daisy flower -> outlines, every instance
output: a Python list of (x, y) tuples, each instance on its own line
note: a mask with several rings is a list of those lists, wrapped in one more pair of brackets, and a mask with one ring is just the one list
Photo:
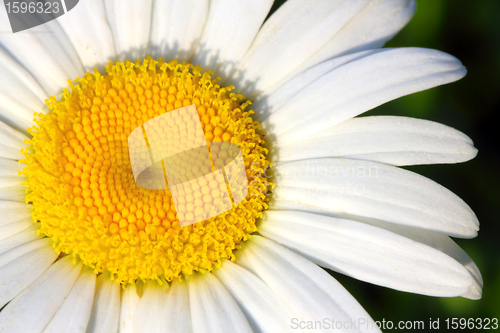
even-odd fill
[[(471, 258), (449, 237), (470, 238), (477, 236), (478, 220), (470, 208), (456, 195), (434, 182), (398, 166), (465, 162), (477, 154), (471, 140), (459, 131), (434, 122), (397, 116), (356, 117), (366, 111), (401, 96), (458, 80), (467, 72), (458, 59), (439, 51), (417, 48), (380, 48), (409, 21), (415, 10), (415, 0), (289, 0), (267, 19), (273, 0), (147, 0), (141, 1), (81, 0), (76, 7), (57, 19), (22, 33), (0, 33), (0, 308), (1, 332), (285, 332), (308, 329), (369, 332), (380, 330), (361, 306), (322, 266), (360, 280), (398, 290), (432, 296), (481, 298), (482, 278)], [(249, 195), (233, 209), (210, 219), (181, 228), (179, 215), (194, 214), (206, 196), (217, 197), (221, 192), (208, 181), (186, 192), (186, 202), (175, 206), (169, 190), (143, 189), (133, 181), (127, 138), (131, 131), (160, 114), (195, 104), (207, 142), (232, 142), (241, 148), (249, 185)], [(10, 31), (6, 10), (0, 8), (0, 31)]]

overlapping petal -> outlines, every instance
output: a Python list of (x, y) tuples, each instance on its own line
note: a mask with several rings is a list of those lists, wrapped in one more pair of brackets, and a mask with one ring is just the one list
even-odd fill
[(211, 0), (210, 7), (207, 21), (203, 30), (202, 36), (192, 62), (200, 65), (206, 70), (211, 70), (223, 79), (227, 78), (228, 74), (234, 70), (237, 64), (242, 58), (250, 46), (266, 17), (272, 5), (273, 0), (244, 0), (236, 2), (229, 0)]
[(162, 286), (156, 281), (150, 281), (145, 287), (141, 298), (134, 313), (134, 332), (145, 332), (158, 333), (162, 332), (162, 322), (165, 318), (164, 315), (168, 293), (170, 287), (164, 280)]
[(21, 153), (21, 149), (28, 147), (24, 142), (28, 137), (24, 134), (14, 129), (5, 123), (0, 120), (0, 158), (5, 158), (15, 160), (23, 159), (24, 155)]
[(149, 39), (150, 35), (153, 0), (145, 0), (140, 2), (129, 0), (123, 0), (119, 1), (111, 0), (104, 0), (107, 18), (110, 27), (113, 35), (114, 44), (116, 50), (117, 60), (122, 61), (126, 59), (134, 63), (136, 59), (143, 59), (147, 54), (149, 46)]
[(296, 210), (349, 218), (356, 216), (376, 219), (427, 230), (462, 238), (471, 238), (476, 236), (479, 228), (479, 223), (474, 213), (466, 203), (450, 191), (429, 179), (409, 171), (392, 166), (374, 162), (335, 158), (325, 158), (292, 162), (276, 167), (276, 187), (273, 194), (272, 209)]
[(104, 3), (100, 0), (86, 0), (81, 2), (70, 11), (57, 19), (57, 20), (73, 45), (85, 70), (92, 73), (96, 66), (101, 73), (105, 73), (105, 66), (110, 61), (116, 61), (115, 47), (112, 33), (108, 23)]
[(356, 221), (294, 211), (267, 211), (259, 229), (261, 234), (301, 254), (323, 266), (364, 281), (404, 291), (434, 296), (459, 296), (467, 293), (473, 283), (472, 277), (462, 264), (439, 250), (387, 230)]
[(186, 280), (181, 281), (173, 281), (169, 293), (164, 314), (163, 327), (163, 332), (182, 333), (188, 333), (192, 332), (192, 323), (190, 307), (189, 289)]
[(116, 332), (119, 326), (120, 312), (120, 285), (110, 279), (109, 273), (104, 273), (98, 276), (96, 284), (96, 290), (93, 302), (91, 314), (87, 328), (87, 332), (98, 333), (105, 333)]
[(266, 21), (246, 54), (239, 64), (237, 69), (232, 75), (230, 82), (239, 88), (240, 92), (251, 98), (263, 92), (284, 78), (291, 72), (302, 64), (319, 50), (361, 10), (368, 4), (370, 0), (315, 0), (311, 1), (301, 0), (290, 0), (284, 4)]
[(189, 289), (190, 304), (193, 332), (198, 333), (240, 332), (252, 332), (251, 328), (243, 313), (229, 292), (217, 278), (212, 274), (206, 273), (204, 274), (197, 274), (189, 277), (188, 283)]
[(460, 263), (468, 270), (470, 275), (473, 280), (473, 283), (468, 292), (460, 296), (471, 299), (480, 299), (482, 295), (483, 280), (480, 272), (477, 266), (468, 254), (448, 236), (434, 232), (426, 230), (390, 223), (384, 221), (371, 219), (365, 219), (357, 218), (358, 221), (369, 224), (376, 227), (384, 229), (420, 243), (424, 244), (440, 251), (455, 259)]
[(56, 313), (44, 330), (43, 333), (67, 332), (77, 333), (85, 333), (89, 319), (95, 291), (96, 280), (96, 276), (91, 268), (84, 266), (78, 278), (73, 287)]
[(217, 277), (231, 293), (244, 313), (254, 332), (288, 332), (291, 326), (291, 321), (295, 316), (293, 312), (273, 294), (272, 290), (267, 286), (265, 282), (249, 271), (242, 267), (225, 259), (221, 267), (213, 272)]
[(281, 162), (328, 157), (341, 157), (374, 161), (399, 166), (425, 164), (456, 163), (467, 161), (475, 157), (477, 153), (472, 141), (468, 136), (457, 130), (438, 123), (425, 120), (403, 117), (385, 116), (354, 118), (312, 136), (302, 141), (283, 146), (276, 150), (276, 161)]
[[(70, 293), (79, 275), (82, 268), (81, 262), (75, 265), (71, 256), (66, 256), (52, 265), (33, 283), (25, 290), (11, 301), (0, 313), (0, 327), (2, 331), (9, 332), (42, 332), (45, 327), (56, 313), (63, 303), (65, 299)], [(40, 253), (43, 251), (36, 251), (35, 252)]]
[(18, 172), (23, 169), (24, 165), (13, 160), (8, 159), (0, 158), (0, 169), (2, 172), (0, 175), (0, 200), (21, 202), (25, 202), (25, 187), (22, 183), (26, 181), (26, 176), (19, 176)]
[(37, 235), (37, 231), (40, 227), (39, 224), (32, 223), (32, 225), (10, 236), (0, 240), (0, 254), (1, 254), (17, 247), (31, 242), (35, 240), (43, 238), (43, 235)]
[(181, 62), (189, 60), (198, 45), (201, 36), (207, 19), (209, 6), (209, 0), (156, 0), (153, 4), (151, 27), (150, 45), (149, 46), (150, 54), (155, 60), (161, 57), (168, 61), (175, 59)]
[(269, 91), (265, 94), (263, 94), (254, 99), (254, 110), (256, 119), (261, 122), (276, 112), (291, 99), (312, 83), (333, 70), (351, 62), (383, 51), (384, 50), (368, 50), (340, 57), (325, 61), (298, 74), (296, 76), (289, 80), (273, 92)]
[[(253, 236), (238, 253), (238, 264), (248, 269), (265, 282), (276, 296), (296, 314), (297, 318), (290, 318), (291, 325), (296, 321), (323, 321), (326, 317), (342, 324), (341, 331), (362, 332), (375, 332), (380, 331), (370, 317), (354, 298), (330, 275), (312, 262), (276, 243), (260, 236)], [(363, 321), (363, 325), (350, 325), (354, 321), (358, 322)], [(317, 328), (319, 330), (330, 331), (326, 326)]]
[(300, 66), (285, 77), (282, 81), (286, 82), (288, 78), (293, 77), (297, 74), (307, 69), (328, 59), (367, 50), (380, 48), (407, 24), (415, 12), (416, 4), (415, 0), (373, 0), (360, 11), (331, 39), (316, 53)]
[(119, 318), (119, 328), (118, 332), (123, 333), (134, 333), (134, 315), (140, 300), (138, 293), (137, 287), (141, 282), (133, 283), (127, 285), (121, 293), (120, 315)]
[(262, 127), (272, 136), (274, 143), (278, 146), (299, 141), (351, 118), (375, 107), (399, 97), (458, 80), (465, 75), (466, 70), (457, 59), (447, 54), (435, 50), (415, 48), (388, 49), (362, 57), (330, 71), (319, 78), (300, 91), (275, 112), (262, 122)]
[(22, 221), (28, 218), (31, 218), (31, 206), (24, 203), (5, 201), (0, 201), (0, 226)]
[(6, 137), (8, 141), (2, 141), (0, 144), (0, 152), (1, 156), (9, 157), (14, 156), (18, 157), (20, 154), (20, 148), (17, 153), (12, 152), (12, 148), (20, 147), (19, 140), (24, 140), (23, 135), (15, 130), (10, 128), (9, 125), (20, 131), (27, 133), (26, 129), (32, 126), (35, 112), (44, 113), (48, 110), (43, 101), (48, 97), (42, 88), (30, 73), (4, 50), (0, 47), (0, 70), (2, 74), (2, 78), (0, 81), (0, 121), (2, 119), (0, 137)]
[[(63, 87), (67, 86), (67, 80), (70, 79), (80, 77), (84, 74), (84, 70), (79, 58), (70, 41), (65, 33), (56, 21), (51, 21), (41, 25), (30, 29), (28, 33), (4, 33), (0, 34), (0, 47), (4, 50), (11, 54), (16, 61), (29, 72), (40, 85), (48, 96), (55, 96), (61, 93)], [(0, 6), (0, 31), (5, 32), (10, 32), (11, 28), (9, 22), (4, 6)]]
[[(32, 241), (35, 237), (31, 236), (27, 233), (23, 232), (10, 237), (0, 242), (0, 248), (4, 251), (0, 255), (0, 306), (3, 306), (13, 298), (22, 292), (50, 267), (57, 257), (57, 255), (51, 246), (52, 241), (48, 239), (44, 239)], [(25, 274), (28, 270), (31, 274)], [(13, 321), (10, 325), (16, 324)], [(32, 234), (34, 230), (29, 230)]]

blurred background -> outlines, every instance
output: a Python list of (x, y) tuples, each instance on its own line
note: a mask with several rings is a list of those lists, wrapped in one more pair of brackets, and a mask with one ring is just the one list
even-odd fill
[[(479, 151), (477, 158), (462, 164), (420, 166), (406, 168), (432, 179), (460, 196), (474, 210), (481, 224), (478, 238), (469, 240), (454, 239), (474, 260), (482, 273), (484, 281), (483, 297), (478, 302), (458, 297), (452, 298), (431, 297), (405, 293), (361, 282), (334, 272), (329, 273), (347, 288), (375, 320), (390, 320), (396, 323), (401, 320), (424, 320), (427, 332), (429, 319), (440, 319), (440, 331), (446, 331), (445, 318), (500, 318), (500, 130), (500, 0), (417, 0), (417, 10), (412, 20), (395, 38), (387, 43), (385, 47), (420, 47), (437, 49), (453, 55), (462, 61), (468, 71), (467, 76), (460, 81), (394, 100), (362, 115), (394, 115), (428, 119), (456, 128), (471, 137)], [(284, 1), (276, 1), (273, 10), (277, 9)]]

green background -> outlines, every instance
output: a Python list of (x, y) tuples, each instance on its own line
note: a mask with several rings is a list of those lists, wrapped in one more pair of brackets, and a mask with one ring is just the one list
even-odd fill
[[(375, 320), (390, 320), (394, 322), (410, 320), (424, 320), (427, 332), (429, 319), (440, 319), (440, 331), (446, 331), (445, 318), (500, 318), (500, 227), (499, 223), (500, 209), (500, 165), (499, 134), (500, 119), (499, 115), (500, 101), (500, 0), (417, 0), (417, 11), (407, 26), (392, 40), (387, 43), (386, 47), (421, 47), (437, 49), (453, 55), (462, 61), (468, 71), (467, 76), (460, 81), (394, 100), (362, 115), (396, 115), (427, 119), (442, 123), (458, 129), (471, 137), (479, 151), (478, 156), (471, 161), (462, 164), (417, 166), (407, 168), (436, 181), (464, 199), (475, 212), (481, 224), (479, 235), (476, 239), (456, 239), (457, 243), (469, 254), (479, 267), (484, 279), (483, 298), (477, 302), (459, 297), (451, 298), (431, 297), (401, 292), (361, 282), (334, 272), (329, 272), (350, 291)], [(277, 1), (272, 10), (276, 9), (285, 1)]]

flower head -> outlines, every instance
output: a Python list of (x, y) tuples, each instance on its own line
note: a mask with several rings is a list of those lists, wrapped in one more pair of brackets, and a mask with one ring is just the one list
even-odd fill
[[(475, 238), (479, 224), (472, 210), (456, 195), (432, 181), (397, 166), (463, 162), (474, 157), (477, 152), (468, 136), (443, 124), (403, 117), (356, 117), (366, 111), (395, 98), (461, 79), (467, 71), (456, 58), (438, 51), (418, 48), (384, 49), (379, 48), (409, 21), (416, 7), (413, 0), (289, 0), (266, 20), (273, 1), (191, 0), (105, 1), (87, 0), (59, 18), (23, 34), (0, 34), (0, 170), (0, 307), (0, 327), (7, 332), (43, 331), (94, 332), (283, 332), (305, 328), (300, 324), (330, 318), (347, 330), (378, 331), (375, 323), (353, 297), (331, 276), (318, 265), (370, 283), (424, 295), (481, 298), (482, 279), (476, 265), (449, 237)], [(249, 189), (247, 197), (226, 212), (191, 225), (181, 226), (180, 218), (197, 216), (213, 199), (222, 201), (230, 186), (219, 188), (215, 174), (185, 189), (182, 202), (176, 202), (170, 189), (141, 188), (133, 176), (128, 135), (151, 119), (194, 104), (211, 155), (223, 160), (229, 156), (212, 142), (230, 142), (240, 147)], [(189, 133), (194, 119), (185, 117), (170, 124)], [(156, 134), (175, 145), (181, 145), (167, 130)], [(364, 322), (350, 327), (344, 326), (355, 319)], [(7, 29), (7, 20), (1, 17), (0, 28)]]

